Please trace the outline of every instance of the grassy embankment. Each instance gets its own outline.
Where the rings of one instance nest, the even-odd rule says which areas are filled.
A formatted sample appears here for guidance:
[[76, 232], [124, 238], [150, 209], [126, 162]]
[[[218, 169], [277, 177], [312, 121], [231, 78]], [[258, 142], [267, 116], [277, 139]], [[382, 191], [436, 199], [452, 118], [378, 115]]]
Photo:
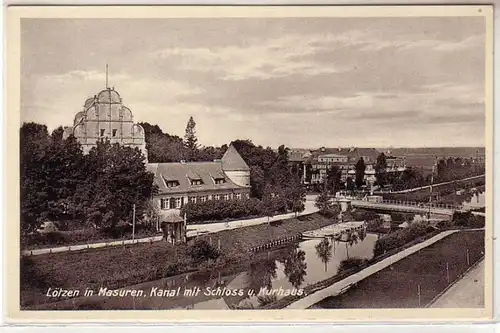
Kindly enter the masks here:
[[[339, 296], [327, 298], [315, 306], [321, 308], [407, 308], [424, 307], [430, 302], [451, 283], [461, 276], [466, 270], [483, 257], [485, 244], [484, 231], [463, 231], [451, 235], [407, 257], [359, 282], [344, 294]], [[420, 284], [420, 305], [419, 302], [418, 287]], [[467, 262], [467, 249], [469, 254], [469, 262]]]
[[214, 261], [206, 261], [201, 263], [188, 255], [189, 244], [184, 244], [173, 246], [163, 242], [97, 249], [41, 255], [21, 258], [21, 303], [23, 307], [59, 300], [49, 299], [44, 295], [49, 287], [54, 288], [78, 289], [107, 287], [113, 289], [140, 283], [195, 270], [212, 269], [240, 263], [250, 264], [255, 255], [249, 251], [253, 247], [263, 245], [275, 240], [300, 234], [305, 231], [317, 229], [335, 223], [335, 219], [329, 219], [316, 213], [309, 215], [273, 222], [269, 225], [265, 224], [224, 231], [198, 237], [212, 243], [217, 248], [220, 242], [221, 257]]

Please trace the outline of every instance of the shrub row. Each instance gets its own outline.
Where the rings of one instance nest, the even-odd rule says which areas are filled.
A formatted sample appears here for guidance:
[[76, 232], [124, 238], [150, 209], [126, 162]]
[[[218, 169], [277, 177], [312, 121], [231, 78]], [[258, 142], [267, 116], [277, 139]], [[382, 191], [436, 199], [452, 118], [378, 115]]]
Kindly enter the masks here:
[[[34, 248], [38, 247], [59, 245], [60, 246], [82, 244], [99, 241], [123, 239], [130, 238], [132, 231], [132, 226], [126, 225], [125, 226], [103, 229], [99, 230], [99, 229], [90, 228], [74, 231], [58, 231], [43, 233], [35, 233], [27, 235], [23, 235], [21, 238], [22, 247], [27, 248]], [[149, 236], [155, 232], [149, 228], [150, 227], [143, 224], [137, 224], [135, 228], [135, 236]]]
[[385, 253], [385, 252], [393, 250], [399, 248], [412, 241], [436, 230], [436, 229], [431, 226], [418, 223], [413, 223], [407, 228], [398, 230], [392, 233], [384, 235], [378, 239], [375, 245], [374, 250], [374, 258]]
[[188, 203], [182, 208], [181, 213], [182, 215], [186, 214], [187, 221], [197, 223], [205, 221], [230, 219], [253, 216], [265, 216], [267, 211], [272, 211], [273, 214], [286, 212], [286, 208], [278, 198], [271, 199], [271, 202], [265, 203], [255, 198], [251, 198], [247, 199], [221, 200], [211, 200], [203, 202], [192, 203]]

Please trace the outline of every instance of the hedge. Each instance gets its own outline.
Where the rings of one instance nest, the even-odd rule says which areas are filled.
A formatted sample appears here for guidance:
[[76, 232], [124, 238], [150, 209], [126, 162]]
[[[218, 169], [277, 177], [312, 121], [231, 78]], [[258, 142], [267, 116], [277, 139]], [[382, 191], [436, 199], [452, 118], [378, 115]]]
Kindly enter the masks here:
[[384, 235], [377, 240], [374, 249], [374, 258], [387, 252], [399, 248], [408, 243], [416, 239], [436, 230], [436, 229], [431, 226], [418, 223], [413, 223], [407, 228], [398, 230], [392, 233]]
[[[90, 228], [74, 231], [58, 231], [43, 233], [35, 233], [27, 235], [23, 235], [21, 238], [21, 245], [25, 248], [33, 248], [49, 246], [59, 246], [83, 244], [101, 241], [111, 240], [126, 239], [130, 238], [132, 231], [132, 226], [126, 224], [126, 226], [97, 230], [99, 229]], [[135, 229], [135, 233], [136, 237], [143, 236], [149, 236], [155, 233], [155, 231], [150, 229], [147, 225], [137, 223]]]
[[[187, 222], [201, 222], [206, 221], [230, 219], [253, 216], [264, 216], [266, 213], [266, 208], [262, 202], [255, 198], [251, 198], [247, 199], [219, 200], [211, 200], [203, 202], [192, 203], [188, 203], [182, 208], [181, 213], [182, 215], [186, 214]], [[277, 197], [271, 204], [275, 209], [274, 213], [279, 213], [286, 212], [286, 209], [280, 200]]]

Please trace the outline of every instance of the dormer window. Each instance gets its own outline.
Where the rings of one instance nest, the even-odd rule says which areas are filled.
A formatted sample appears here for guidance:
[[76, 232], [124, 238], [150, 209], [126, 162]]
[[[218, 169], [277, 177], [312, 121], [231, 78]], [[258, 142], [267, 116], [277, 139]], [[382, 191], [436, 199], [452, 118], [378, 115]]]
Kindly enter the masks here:
[[203, 183], [204, 182], [200, 179], [190, 179], [191, 186], [192, 185], [202, 185]]
[[169, 188], [171, 188], [179, 186], [179, 182], [176, 180], [169, 181], [171, 180], [167, 181], [166, 182], [166, 186]]
[[214, 183], [217, 185], [223, 184], [225, 183], [225, 179], [223, 178], [214, 178]]

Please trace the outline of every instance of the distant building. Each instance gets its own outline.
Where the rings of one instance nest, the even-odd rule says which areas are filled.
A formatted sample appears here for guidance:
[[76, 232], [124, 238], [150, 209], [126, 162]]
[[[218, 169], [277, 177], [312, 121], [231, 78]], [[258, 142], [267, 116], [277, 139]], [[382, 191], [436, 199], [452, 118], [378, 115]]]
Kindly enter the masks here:
[[319, 184], [324, 182], [327, 172], [332, 166], [336, 166], [341, 171], [341, 181], [345, 182], [349, 176], [354, 180], [355, 170], [355, 166], [359, 159], [363, 158], [367, 171], [364, 178], [370, 177], [370, 171], [376, 161], [377, 156], [380, 154], [376, 149], [370, 148], [327, 148], [323, 147], [318, 150], [313, 152], [307, 163], [311, 164], [311, 184]]
[[190, 162], [168, 163], [149, 163], [146, 168], [154, 174], [154, 181], [160, 192], [153, 198], [154, 202], [162, 212], [162, 216], [169, 216], [171, 221], [182, 220], [180, 209], [187, 203], [205, 202], [209, 200], [228, 200], [250, 198], [250, 169], [232, 144], [221, 159], [210, 162]]
[[138, 148], [147, 160], [147, 155], [144, 129], [140, 125], [133, 123], [133, 118], [132, 111], [122, 103], [122, 99], [117, 91], [112, 88], [108, 88], [91, 97], [86, 100], [81, 111], [76, 114], [72, 126], [64, 128], [63, 138], [74, 135], [82, 147], [85, 154], [89, 152], [92, 148], [96, 146], [99, 140], [109, 139], [111, 143], [118, 143], [125, 146]]

